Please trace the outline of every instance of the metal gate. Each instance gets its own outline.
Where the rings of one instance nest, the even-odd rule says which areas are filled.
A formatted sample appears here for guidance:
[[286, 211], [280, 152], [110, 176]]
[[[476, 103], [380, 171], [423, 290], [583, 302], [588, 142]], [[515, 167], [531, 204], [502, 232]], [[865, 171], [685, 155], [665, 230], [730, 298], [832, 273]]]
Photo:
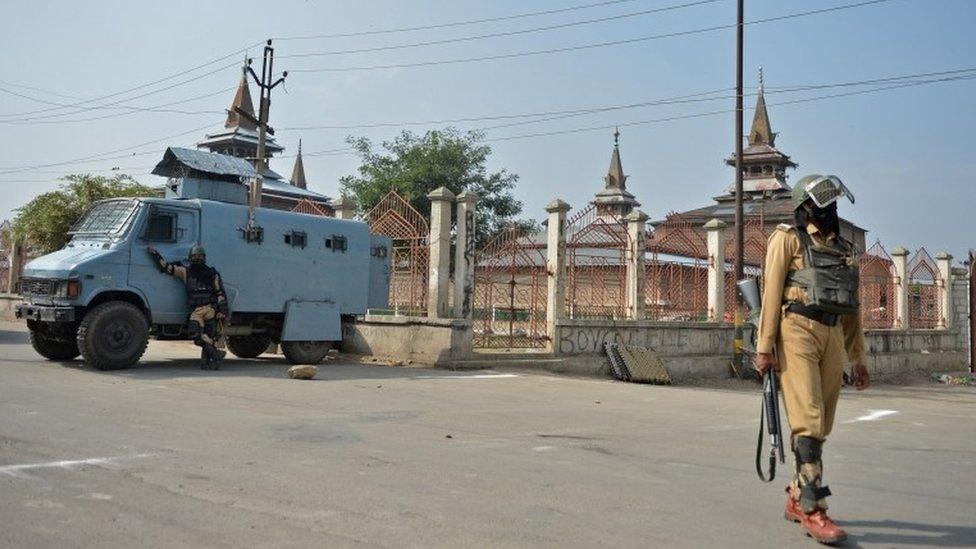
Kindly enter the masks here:
[[626, 298], [626, 258], [631, 242], [625, 224], [609, 216], [599, 215], [595, 205], [591, 205], [567, 221], [567, 262], [568, 270], [566, 310], [569, 318], [623, 319], [628, 317]]
[[376, 205], [363, 215], [363, 220], [369, 225], [371, 233], [389, 236], [392, 240], [391, 268], [389, 306], [393, 313], [412, 316], [426, 316], [428, 281], [429, 247], [429, 227], [425, 217], [393, 189], [376, 204]]
[[474, 344], [475, 348], [544, 348], [547, 342], [546, 319], [547, 286], [545, 241], [517, 227], [511, 226], [495, 237], [476, 253], [475, 267]]

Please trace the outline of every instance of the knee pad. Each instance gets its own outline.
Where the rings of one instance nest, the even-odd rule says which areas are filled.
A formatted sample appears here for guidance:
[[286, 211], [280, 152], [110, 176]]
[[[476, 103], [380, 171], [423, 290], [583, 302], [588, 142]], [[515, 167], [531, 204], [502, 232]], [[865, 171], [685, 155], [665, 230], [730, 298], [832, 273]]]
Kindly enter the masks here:
[[211, 339], [215, 338], [217, 331], [217, 324], [216, 320], [212, 319], [210, 320], [206, 320], [204, 324], [203, 333], [211, 337]]
[[188, 337], [194, 341], [197, 345], [201, 345], [203, 341], [202, 338], [202, 333], [199, 325], [194, 321], [190, 321], [187, 326]]
[[822, 456], [822, 448], [823, 442], [817, 439], [810, 437], [801, 436], [796, 438], [795, 443], [794, 450], [796, 454], [797, 462], [801, 464], [807, 464], [820, 463]]

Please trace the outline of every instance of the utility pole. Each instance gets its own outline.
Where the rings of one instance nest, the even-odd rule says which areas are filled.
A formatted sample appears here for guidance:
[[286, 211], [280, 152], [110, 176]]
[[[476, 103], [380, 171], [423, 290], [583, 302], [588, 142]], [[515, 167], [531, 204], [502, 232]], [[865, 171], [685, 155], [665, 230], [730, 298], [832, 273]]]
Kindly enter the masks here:
[[[735, 211], [734, 223], [735, 227], [735, 250], [734, 263], [735, 281], [742, 280], [744, 276], [744, 233], [742, 160], [743, 150], [742, 144], [743, 138], [743, 45], [744, 23], [744, 0], [737, 0], [737, 36], [736, 59], [736, 100], [735, 123]], [[735, 318], [734, 364], [736, 371], [743, 372], [743, 325], [744, 315], [742, 299], [740, 295], [736, 301]]]
[[244, 234], [248, 241], [261, 241], [260, 229], [254, 226], [254, 210], [260, 206], [262, 193], [263, 173], [267, 168], [266, 147], [266, 134], [274, 135], [274, 130], [268, 124], [272, 89], [284, 82], [288, 71], [283, 72], [281, 77], [272, 82], [273, 72], [274, 50], [272, 46], [272, 40], [268, 39], [263, 51], [262, 71], [260, 78], [251, 67], [252, 59], [248, 58], [246, 62], [246, 70], [253, 78], [260, 91], [258, 119], [254, 119], [253, 115], [235, 106], [236, 113], [256, 124], [258, 131], [258, 140], [257, 153], [254, 159], [254, 164], [257, 174], [251, 186], [249, 198], [249, 211], [248, 226]]

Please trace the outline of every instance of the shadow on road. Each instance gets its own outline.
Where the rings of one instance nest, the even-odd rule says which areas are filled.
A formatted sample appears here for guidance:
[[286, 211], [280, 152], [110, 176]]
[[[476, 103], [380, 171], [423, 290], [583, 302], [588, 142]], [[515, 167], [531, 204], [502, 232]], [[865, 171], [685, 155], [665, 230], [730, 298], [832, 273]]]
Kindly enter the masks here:
[[910, 546], [959, 547], [976, 547], [976, 527], [925, 524], [888, 520], [884, 521], [843, 521], [843, 527], [850, 533], [846, 546], [857, 547], [861, 544], [878, 544], [884, 546], [902, 547]]
[[19, 343], [28, 344], [28, 337], [26, 331], [0, 330], [0, 344], [21, 344]]

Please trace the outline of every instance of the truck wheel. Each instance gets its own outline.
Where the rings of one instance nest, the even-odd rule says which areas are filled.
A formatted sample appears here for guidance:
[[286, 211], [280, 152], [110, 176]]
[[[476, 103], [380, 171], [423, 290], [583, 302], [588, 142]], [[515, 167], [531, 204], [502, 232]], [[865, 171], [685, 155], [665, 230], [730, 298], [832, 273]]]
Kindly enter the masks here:
[[80, 353], [76, 340], [59, 340], [49, 335], [37, 330], [31, 329], [29, 332], [29, 339], [32, 346], [39, 354], [49, 360], [56, 361], [64, 361], [71, 360], [77, 357]]
[[289, 341], [285, 342], [281, 342], [281, 350], [288, 362], [294, 364], [317, 364], [321, 362], [332, 347], [333, 343], [328, 341]]
[[248, 359], [257, 357], [266, 351], [271, 341], [270, 337], [266, 335], [255, 334], [246, 336], [229, 336], [227, 339], [227, 347], [231, 353], [240, 358]]
[[141, 310], [128, 302], [118, 301], [112, 301], [101, 304], [89, 311], [80, 324], [76, 341], [87, 364], [99, 370], [110, 370], [130, 367], [138, 361], [145, 351], [148, 343], [148, 323]]

